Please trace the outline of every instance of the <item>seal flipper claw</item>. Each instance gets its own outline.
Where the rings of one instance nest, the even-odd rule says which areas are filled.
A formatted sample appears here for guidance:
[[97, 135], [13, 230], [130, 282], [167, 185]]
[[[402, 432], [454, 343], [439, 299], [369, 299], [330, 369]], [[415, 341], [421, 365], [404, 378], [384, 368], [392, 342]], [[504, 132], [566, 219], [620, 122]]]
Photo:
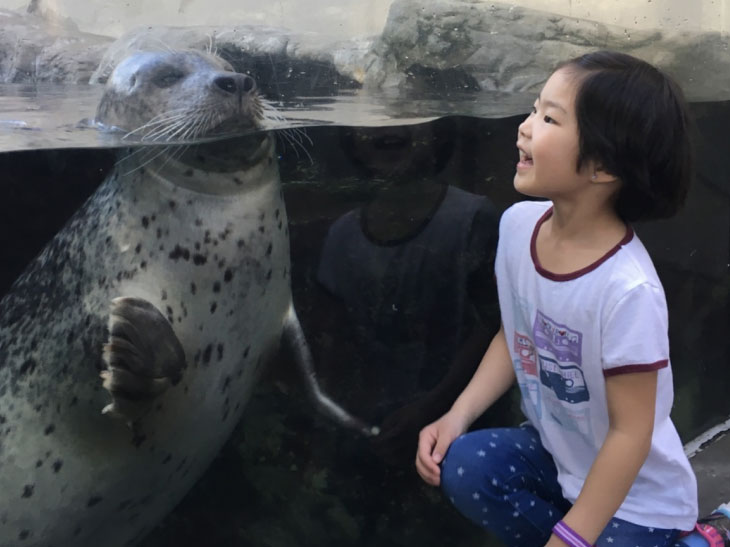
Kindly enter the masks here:
[[111, 300], [109, 327], [109, 339], [103, 350], [103, 358], [107, 368], [99, 374], [103, 380], [103, 387], [112, 394], [112, 402], [103, 409], [102, 413], [123, 419], [129, 424], [136, 422], [148, 412], [156, 399], [170, 387], [178, 383], [186, 366], [184, 351], [169, 322], [155, 306], [144, 299], [132, 297], [122, 297]]
[[285, 344], [292, 353], [296, 363], [302, 374], [304, 380], [307, 393], [320, 412], [326, 415], [344, 427], [355, 430], [367, 437], [377, 436], [381, 430], [376, 426], [370, 426], [352, 415], [328, 396], [322, 392], [316, 377], [316, 373], [314, 369], [312, 356], [302, 328], [292, 304], [290, 304], [285, 319], [282, 337]]

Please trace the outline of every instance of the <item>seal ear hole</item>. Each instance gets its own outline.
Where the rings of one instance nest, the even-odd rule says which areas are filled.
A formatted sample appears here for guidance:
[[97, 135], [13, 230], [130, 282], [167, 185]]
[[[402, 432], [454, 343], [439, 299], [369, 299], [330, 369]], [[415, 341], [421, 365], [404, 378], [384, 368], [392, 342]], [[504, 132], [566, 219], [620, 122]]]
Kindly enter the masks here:
[[136, 84], [137, 80], [136, 75], [132, 75], [129, 80], [129, 84], [130, 88], [133, 88]]

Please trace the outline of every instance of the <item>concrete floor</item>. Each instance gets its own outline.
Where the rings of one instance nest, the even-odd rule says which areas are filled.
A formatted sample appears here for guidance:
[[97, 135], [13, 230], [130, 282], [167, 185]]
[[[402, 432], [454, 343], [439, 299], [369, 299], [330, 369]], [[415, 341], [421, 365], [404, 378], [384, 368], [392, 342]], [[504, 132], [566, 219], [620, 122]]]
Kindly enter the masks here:
[[690, 461], [697, 477], [699, 496], [699, 510], [700, 516], [708, 514], [721, 503], [730, 502], [730, 432], [725, 432], [716, 438], [704, 448], [692, 457]]

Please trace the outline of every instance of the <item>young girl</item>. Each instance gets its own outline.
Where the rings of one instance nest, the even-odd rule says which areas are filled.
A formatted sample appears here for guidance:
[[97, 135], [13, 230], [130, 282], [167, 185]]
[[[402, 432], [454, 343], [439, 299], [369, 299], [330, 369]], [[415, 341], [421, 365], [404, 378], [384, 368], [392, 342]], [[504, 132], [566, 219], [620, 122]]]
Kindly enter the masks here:
[[[662, 286], [646, 250], [627, 222], [673, 215], [685, 199], [690, 175], [687, 109], [678, 85], [653, 66], [627, 55], [606, 51], [588, 54], [563, 64], [550, 76], [518, 133], [519, 160], [513, 186], [521, 193], [550, 201], [525, 201], [512, 206], [502, 216], [495, 268], [503, 326], [491, 343], [474, 377], [445, 416], [421, 430], [416, 461], [417, 471], [427, 483], [441, 486], [454, 505], [472, 521], [492, 531], [509, 546], [672, 546], [681, 530], [692, 530], [697, 518], [696, 481], [670, 416], [673, 394], [669, 355], [667, 309]], [[522, 427], [477, 431], [463, 435], [470, 425], [517, 380], [527, 421]]]

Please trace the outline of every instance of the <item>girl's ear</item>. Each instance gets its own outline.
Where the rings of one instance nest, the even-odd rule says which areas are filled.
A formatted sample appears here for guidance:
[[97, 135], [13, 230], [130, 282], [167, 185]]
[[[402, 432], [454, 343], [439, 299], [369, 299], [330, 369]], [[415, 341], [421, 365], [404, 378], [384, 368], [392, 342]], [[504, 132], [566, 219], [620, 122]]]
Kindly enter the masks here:
[[590, 176], [590, 182], [596, 184], [610, 184], [619, 182], [619, 179], [614, 175], [603, 169], [603, 166], [599, 164], [594, 163], [591, 165]]

